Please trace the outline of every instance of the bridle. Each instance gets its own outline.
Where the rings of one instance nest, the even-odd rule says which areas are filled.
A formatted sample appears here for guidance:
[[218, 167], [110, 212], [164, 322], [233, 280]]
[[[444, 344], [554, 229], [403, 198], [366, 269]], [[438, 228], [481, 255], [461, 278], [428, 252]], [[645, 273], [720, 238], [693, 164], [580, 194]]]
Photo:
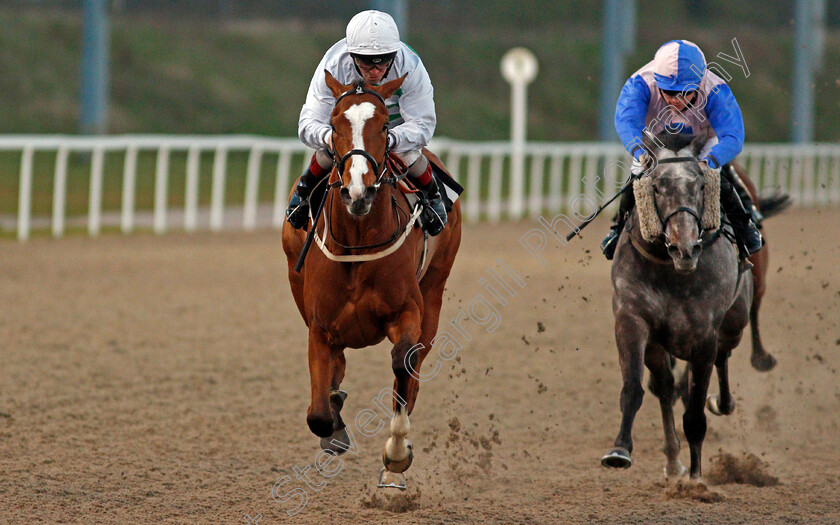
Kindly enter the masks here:
[[[370, 153], [362, 149], [352, 149], [343, 155], [339, 157], [333, 145], [329, 153], [333, 158], [337, 174], [337, 181], [331, 184], [336, 186], [340, 185], [340, 181], [343, 174], [347, 160], [356, 155], [362, 155], [374, 168], [374, 172], [376, 175], [376, 181], [372, 187], [377, 191], [383, 182], [388, 182], [394, 185], [406, 175], [398, 174], [393, 177], [384, 177], [388, 171], [388, 160], [391, 149], [386, 138], [386, 143], [385, 152], [381, 163], [376, 160]], [[361, 83], [357, 83], [354, 87], [341, 94], [336, 100], [336, 107], [343, 98], [350, 96], [367, 94], [375, 96], [385, 107], [385, 99], [377, 92], [364, 87]], [[335, 127], [331, 124], [331, 129], [335, 134]]]
[[[701, 215], [694, 209], [684, 206], [680, 206], [670, 213], [663, 219], [654, 198], [653, 203], [662, 228], [662, 234], [664, 238], [664, 243], [667, 249], [671, 246], [670, 240], [666, 233], [668, 221], [676, 215], [683, 212], [690, 214], [695, 220], [697, 224], [699, 232], [698, 238], [702, 238], [706, 232], [703, 226]], [[699, 165], [697, 159], [693, 157], [674, 157], [665, 159], [658, 160], [656, 165], [668, 163], [692, 162]]]
[[[422, 207], [417, 204], [410, 215], [403, 210], [392, 195], [391, 203], [397, 220], [397, 227], [394, 233], [386, 240], [369, 245], [347, 246], [337, 240], [330, 226], [330, 211], [324, 215], [324, 233], [329, 235], [335, 244], [345, 250], [363, 250], [383, 247], [390, 244], [389, 248], [377, 253], [354, 255], [336, 255], [331, 253], [321, 237], [315, 232], [318, 214], [314, 216], [310, 207], [310, 217], [316, 243], [329, 259], [340, 262], [357, 262], [375, 260], [389, 255], [401, 246], [422, 211]], [[376, 192], [384, 181], [395, 187], [407, 174], [407, 170], [403, 173], [396, 173], [397, 169], [391, 166], [394, 162], [389, 160], [391, 150], [386, 140], [385, 154], [380, 164], [368, 151], [361, 149], [353, 149], [339, 157], [333, 144], [330, 154], [333, 158], [336, 180], [327, 184], [325, 191], [329, 194], [331, 189], [341, 187], [342, 177], [348, 159], [355, 155], [361, 155], [372, 164], [377, 178], [373, 187]], [[336, 100], [336, 106], [344, 97], [368, 94], [376, 97], [385, 106], [385, 100], [380, 94], [367, 88], [361, 83], [357, 83], [354, 87], [341, 94]], [[326, 193], [322, 198], [321, 209], [329, 196]], [[386, 175], [390, 172], [394, 173], [390, 177]], [[334, 198], [334, 192], [328, 198]], [[336, 128], [331, 124], [334, 133]]]

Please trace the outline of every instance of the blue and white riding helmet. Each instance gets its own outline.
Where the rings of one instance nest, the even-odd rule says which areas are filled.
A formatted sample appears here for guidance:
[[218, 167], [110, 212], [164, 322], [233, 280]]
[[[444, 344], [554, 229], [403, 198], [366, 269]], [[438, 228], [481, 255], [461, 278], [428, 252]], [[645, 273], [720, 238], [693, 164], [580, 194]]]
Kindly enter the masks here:
[[654, 77], [657, 85], [660, 89], [667, 91], [691, 91], [697, 89], [701, 82], [706, 70], [706, 63], [704, 55], [698, 46], [692, 42], [685, 40], [673, 40], [662, 45], [656, 52], [653, 62]]

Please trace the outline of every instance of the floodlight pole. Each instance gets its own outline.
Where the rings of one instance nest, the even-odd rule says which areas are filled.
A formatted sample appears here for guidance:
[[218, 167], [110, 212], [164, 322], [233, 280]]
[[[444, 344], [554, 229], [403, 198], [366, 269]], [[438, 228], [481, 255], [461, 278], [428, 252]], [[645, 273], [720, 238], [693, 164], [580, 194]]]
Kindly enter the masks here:
[[83, 0], [83, 27], [81, 69], [80, 104], [80, 129], [82, 134], [104, 134], [107, 130], [108, 84], [109, 86], [108, 70], [109, 24], [107, 12], [106, 0]]
[[636, 11], [635, 0], [604, 0], [602, 51], [601, 55], [602, 59], [599, 106], [598, 131], [598, 138], [602, 141], [613, 141], [616, 137], [614, 123], [615, 106], [622, 86], [624, 71], [624, 58], [633, 51], [635, 38]]

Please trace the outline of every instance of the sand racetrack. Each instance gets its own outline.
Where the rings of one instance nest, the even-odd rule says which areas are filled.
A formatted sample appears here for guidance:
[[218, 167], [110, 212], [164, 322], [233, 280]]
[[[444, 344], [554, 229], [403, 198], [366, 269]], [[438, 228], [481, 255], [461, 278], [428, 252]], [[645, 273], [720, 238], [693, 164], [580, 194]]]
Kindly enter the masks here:
[[[710, 493], [695, 493], [663, 483], [662, 429], [657, 401], [649, 392], [635, 422], [633, 468], [608, 472], [598, 464], [618, 433], [620, 377], [612, 332], [608, 264], [596, 249], [607, 223], [595, 222], [580, 241], [546, 247], [544, 266], [517, 242], [536, 223], [468, 226], [445, 296], [441, 328], [485, 290], [480, 281], [501, 257], [526, 283], [504, 306], [495, 301], [496, 321], [462, 323], [472, 340], [429, 381], [423, 383], [409, 436], [417, 454], [408, 475], [409, 491], [395, 495], [374, 488], [387, 431], [370, 438], [356, 432], [358, 452], [342, 455], [341, 471], [328, 478], [308, 469], [314, 489], [293, 476], [315, 461], [318, 442], [304, 423], [309, 394], [305, 328], [289, 292], [279, 233], [110, 236], [0, 243], [0, 523], [540, 523], [840, 523], [840, 273], [839, 210], [791, 210], [766, 222], [771, 252], [769, 287], [761, 313], [764, 343], [780, 362], [774, 371], [761, 374], [749, 367], [749, 333], [731, 359], [731, 377], [737, 405], [733, 416], [710, 417], [702, 464]], [[387, 344], [348, 352], [344, 420], [349, 422], [393, 381]], [[684, 464], [689, 458], [677, 407], [677, 424]], [[294, 516], [288, 516], [302, 501], [305, 492], [307, 504]]]

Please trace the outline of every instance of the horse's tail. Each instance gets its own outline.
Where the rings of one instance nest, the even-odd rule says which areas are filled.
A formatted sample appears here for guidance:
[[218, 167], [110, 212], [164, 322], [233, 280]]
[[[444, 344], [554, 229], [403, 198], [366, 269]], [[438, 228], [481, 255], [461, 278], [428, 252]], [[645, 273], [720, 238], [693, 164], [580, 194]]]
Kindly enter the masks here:
[[789, 195], [784, 193], [776, 193], [771, 195], [758, 198], [758, 209], [765, 218], [780, 214], [792, 204], [792, 202]]

